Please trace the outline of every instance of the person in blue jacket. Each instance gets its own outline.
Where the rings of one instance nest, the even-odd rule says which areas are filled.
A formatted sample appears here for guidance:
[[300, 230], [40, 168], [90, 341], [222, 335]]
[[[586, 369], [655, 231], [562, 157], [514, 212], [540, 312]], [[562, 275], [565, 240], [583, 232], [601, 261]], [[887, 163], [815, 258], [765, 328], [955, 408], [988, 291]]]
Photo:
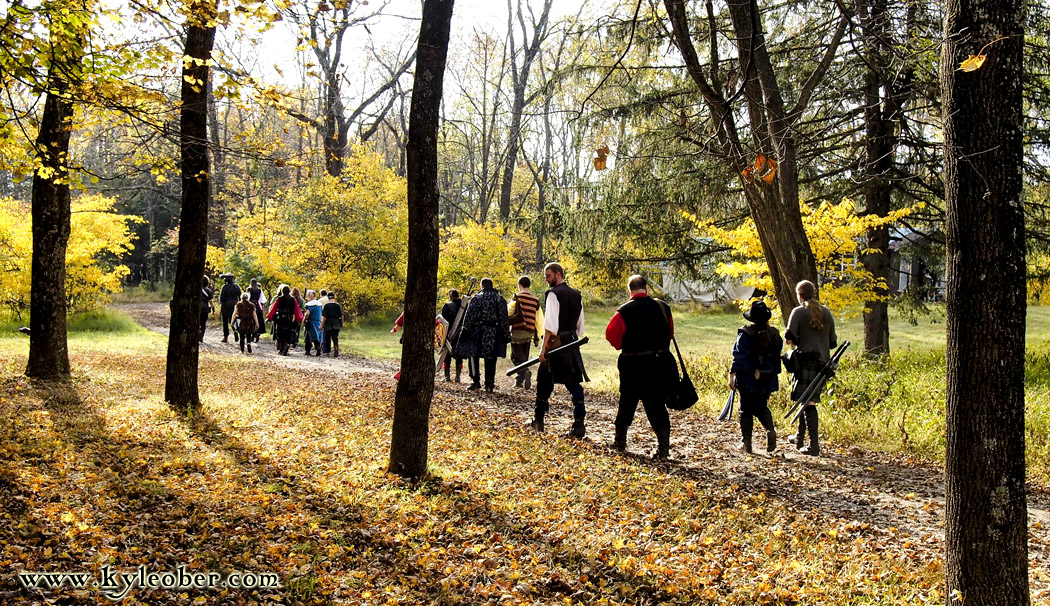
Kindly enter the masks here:
[[730, 372], [729, 387], [738, 392], [740, 400], [740, 424], [742, 441], [737, 448], [748, 454], [752, 452], [752, 438], [754, 417], [758, 419], [767, 433], [766, 452], [772, 452], [776, 446], [776, 433], [771, 412], [768, 407], [768, 396], [779, 388], [777, 375], [781, 372], [781, 351], [783, 347], [783, 340], [776, 328], [768, 324], [772, 315], [764, 301], [753, 301], [750, 309], [742, 315], [752, 323], [739, 329], [737, 339], [733, 348], [733, 360]]

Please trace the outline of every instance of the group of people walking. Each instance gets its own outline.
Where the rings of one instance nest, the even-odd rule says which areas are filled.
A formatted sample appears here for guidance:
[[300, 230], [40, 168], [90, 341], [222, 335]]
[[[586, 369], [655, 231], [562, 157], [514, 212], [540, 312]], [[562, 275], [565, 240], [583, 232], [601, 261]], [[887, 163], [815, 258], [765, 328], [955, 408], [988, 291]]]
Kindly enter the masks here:
[[[509, 304], [487, 277], [481, 281], [482, 290], [466, 303], [460, 326], [447, 337], [455, 345], [444, 365], [444, 381], [452, 381], [451, 368], [455, 363], [455, 381], [459, 383], [463, 359], [467, 360], [471, 391], [482, 389], [481, 367], [484, 362], [484, 390], [493, 392], [497, 358], [506, 357], [507, 344], [511, 346], [511, 359], [516, 367], [528, 360], [531, 345], [539, 348], [534, 417], [529, 426], [542, 433], [555, 385], [564, 385], [573, 401], [573, 423], [567, 435], [579, 438], [586, 436], [586, 409], [583, 382], [589, 381], [578, 346], [547, 356], [547, 352], [581, 339], [585, 330], [581, 292], [566, 284], [563, 266], [552, 262], [543, 269], [549, 290], [540, 298], [531, 293], [529, 277], [523, 275]], [[794, 347], [791, 398], [797, 401], [817, 378], [837, 343], [833, 314], [818, 301], [815, 284], [804, 280], [795, 286], [799, 305], [791, 311], [784, 337], [770, 323], [773, 314], [763, 301], [755, 301], [743, 315], [749, 323], [739, 329], [733, 348], [729, 387], [740, 396], [740, 450], [751, 454], [754, 419], [758, 419], [766, 433], [766, 450], [774, 451], [778, 439], [767, 400], [778, 389], [785, 343]], [[617, 308], [606, 328], [605, 339], [620, 352], [617, 363], [620, 383], [613, 449], [626, 450], [628, 432], [640, 401], [657, 440], [656, 459], [668, 458], [671, 427], [667, 401], [679, 380], [677, 363], [669, 347], [674, 335], [673, 313], [667, 304], [649, 295], [647, 278], [636, 274], [628, 279], [629, 301]], [[820, 400], [819, 384], [801, 405], [797, 431], [787, 439], [804, 455], [820, 455], [817, 404]], [[445, 322], [452, 327], [465, 303], [454, 289], [440, 312]], [[515, 387], [531, 388], [532, 372], [528, 367], [515, 375]]]
[[[277, 290], [277, 295], [272, 301], [268, 300], [258, 280], [252, 278], [248, 290], [242, 291], [233, 274], [226, 273], [221, 275], [224, 280], [218, 299], [223, 326], [223, 343], [227, 343], [231, 334], [239, 344], [241, 353], [252, 354], [252, 343], [258, 344], [261, 333], [266, 332], [269, 319], [274, 343], [280, 355], [289, 355], [290, 349], [298, 345], [300, 337], [305, 340], [305, 354], [339, 356], [339, 335], [343, 322], [343, 310], [334, 290], [321, 289], [319, 295], [315, 290], [307, 289], [304, 296], [299, 288], [281, 284]], [[203, 277], [200, 338], [203, 343], [208, 318], [214, 313], [214, 294], [208, 277]]]
[[[550, 400], [556, 385], [564, 385], [573, 403], [573, 423], [567, 434], [578, 439], [586, 436], [586, 408], [583, 382], [589, 381], [579, 347], [558, 348], [579, 341], [585, 334], [585, 317], [581, 293], [567, 284], [563, 266], [552, 262], [543, 269], [548, 288], [542, 299], [531, 292], [531, 278], [522, 275], [509, 303], [488, 277], [481, 280], [481, 290], [467, 301], [452, 289], [436, 320], [452, 328], [447, 338], [453, 351], [444, 361], [444, 381], [460, 383], [463, 364], [467, 360], [470, 390], [494, 391], [497, 359], [506, 357], [508, 344], [515, 367], [529, 360], [531, 347], [538, 347], [534, 415], [529, 427], [543, 433]], [[832, 312], [818, 301], [816, 286], [806, 279], [795, 286], [799, 304], [790, 312], [784, 337], [770, 322], [773, 314], [763, 301], [755, 301], [743, 315], [749, 323], [739, 329], [732, 353], [728, 387], [740, 395], [740, 451], [751, 453], [755, 418], [766, 432], [766, 450], [772, 452], [777, 446], [777, 434], [767, 400], [778, 389], [785, 343], [793, 347], [791, 397], [795, 401], [804, 396], [796, 433], [787, 438], [803, 455], [820, 455], [817, 405], [820, 400], [820, 384], [809, 390], [838, 343]], [[654, 458], [665, 459], [669, 456], [671, 426], [667, 402], [679, 380], [677, 363], [669, 347], [674, 335], [673, 313], [667, 304], [649, 295], [647, 278], [637, 274], [628, 278], [629, 301], [618, 307], [606, 327], [605, 338], [620, 354], [616, 365], [619, 372], [619, 397], [612, 448], [625, 451], [628, 432], [640, 401], [658, 443]], [[251, 353], [269, 319], [279, 354], [285, 355], [297, 344], [303, 327], [306, 354], [339, 356], [339, 335], [343, 322], [343, 310], [333, 290], [307, 290], [304, 298], [298, 288], [280, 285], [277, 296], [270, 304], [255, 278], [244, 293], [231, 274], [223, 274], [224, 284], [219, 295], [224, 343], [232, 332], [242, 352]], [[213, 293], [205, 276], [202, 294], [201, 338], [203, 342], [206, 320], [213, 310]], [[515, 373], [515, 388], [531, 389], [533, 373], [530, 367]], [[403, 326], [402, 314], [391, 333]]]

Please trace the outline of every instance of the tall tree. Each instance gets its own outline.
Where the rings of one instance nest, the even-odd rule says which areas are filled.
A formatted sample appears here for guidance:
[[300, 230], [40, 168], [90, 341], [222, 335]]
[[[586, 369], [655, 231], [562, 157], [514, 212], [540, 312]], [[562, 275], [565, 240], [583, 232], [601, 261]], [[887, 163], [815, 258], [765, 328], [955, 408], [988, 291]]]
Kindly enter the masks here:
[[[691, 38], [690, 21], [684, 0], [664, 0], [675, 43], [685, 60], [687, 71], [707, 105], [718, 148], [732, 170], [740, 176], [739, 181], [756, 225], [775, 289], [775, 295], [782, 308], [789, 309], [795, 305], [794, 283], [802, 278], [816, 281], [817, 275], [813, 254], [801, 221], [797, 145], [793, 133], [836, 55], [848, 21], [843, 17], [824, 43], [823, 53], [796, 93], [794, 106], [788, 107], [766, 40], [765, 30], [757, 0], [729, 0], [728, 6], [737, 52], [736, 63], [727, 70], [719, 56], [718, 30], [711, 2], [707, 3], [710, 50], [706, 68], [701, 62]], [[752, 151], [748, 150], [740, 131], [738, 113], [746, 112]], [[738, 98], [747, 105], [739, 110], [733, 104]]]
[[[532, 19], [530, 41], [525, 21], [522, 0], [518, 0], [516, 10], [508, 0], [508, 33], [513, 91], [511, 110], [511, 121], [508, 136], [499, 207], [502, 220], [507, 221], [511, 214], [511, 198], [513, 182], [521, 140], [522, 115], [526, 105], [526, 95], [529, 77], [533, 65], [549, 32], [549, 14], [553, 0], [544, 0], [538, 21], [529, 5], [529, 12]], [[514, 20], [515, 14], [522, 33], [521, 64], [519, 68], [514, 32]]]
[[175, 410], [185, 413], [199, 409], [198, 372], [200, 313], [207, 241], [208, 214], [211, 178], [209, 173], [207, 120], [209, 65], [216, 32], [217, 7], [215, 0], [194, 0], [189, 2], [181, 85], [180, 135], [182, 202], [179, 230], [178, 262], [172, 300], [165, 387], [165, 399]]
[[[1022, 201], [1023, 133], [1022, 67], [1026, 9], [1024, 0], [948, 0], [944, 27], [945, 39], [941, 56], [947, 220], [947, 322], [946, 567], [949, 604], [1029, 605], [1025, 471], [1025, 412], [1024, 387], [1026, 300], [1025, 224]], [[972, 55], [985, 59], [974, 71], [961, 69]]]
[[65, 258], [70, 232], [70, 184], [69, 155], [74, 105], [70, 88], [81, 80], [82, 72], [84, 29], [87, 22], [86, 5], [78, 2], [57, 2], [48, 7], [50, 61], [44, 86], [46, 97], [37, 138], [34, 146], [38, 164], [34, 173], [32, 188], [32, 227], [33, 245], [30, 304], [30, 348], [26, 376], [50, 380], [67, 380], [70, 373], [66, 326], [67, 308]]
[[417, 55], [417, 65], [411, 104], [408, 145], [408, 207], [409, 247], [405, 301], [405, 327], [400, 379], [396, 391], [389, 466], [390, 472], [410, 477], [421, 477], [427, 470], [429, 415], [434, 386], [433, 323], [433, 306], [437, 296], [437, 274], [439, 247], [438, 214], [439, 207], [437, 145], [440, 109], [454, 0], [424, 0]]

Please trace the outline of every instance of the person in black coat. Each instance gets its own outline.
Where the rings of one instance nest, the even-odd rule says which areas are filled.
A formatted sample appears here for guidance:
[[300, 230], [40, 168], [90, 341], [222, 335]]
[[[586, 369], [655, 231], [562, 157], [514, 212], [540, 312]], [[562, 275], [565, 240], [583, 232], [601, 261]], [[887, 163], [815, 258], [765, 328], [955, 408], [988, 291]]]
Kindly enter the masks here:
[[507, 302], [494, 287], [491, 278], [483, 278], [481, 282], [482, 290], [472, 298], [464, 314], [460, 338], [456, 351], [457, 356], [469, 357], [472, 383], [468, 390], [480, 390], [480, 360], [485, 359], [485, 390], [493, 393], [497, 361], [497, 357], [506, 357], [507, 346], [510, 341], [510, 327], [508, 319]]
[[[236, 306], [240, 300], [242, 292], [241, 288], [235, 281], [235, 275], [226, 273], [221, 276], [224, 280], [224, 284], [221, 289], [219, 299], [220, 309], [223, 325], [223, 337], [222, 342], [227, 342], [231, 331], [231, 326], [234, 313]], [[233, 331], [235, 342], [239, 337], [238, 331]]]
[[779, 388], [778, 377], [781, 370], [781, 352], [783, 348], [783, 340], [775, 327], [769, 325], [771, 313], [764, 301], [755, 301], [743, 316], [752, 323], [740, 328], [733, 349], [733, 360], [730, 372], [729, 386], [740, 395], [740, 424], [742, 440], [738, 448], [747, 453], [752, 453], [753, 418], [758, 418], [767, 434], [766, 451], [771, 452], [776, 448], [776, 433], [771, 412], [768, 407], [769, 396]]
[[[463, 301], [458, 290], [453, 289], [449, 291], [449, 300], [442, 307], [440, 314], [448, 324], [448, 330], [447, 339], [455, 343], [458, 338], [458, 327], [456, 327], [457, 333], [452, 333], [456, 318], [460, 311]], [[451, 382], [451, 363], [453, 356], [455, 359], [456, 369], [455, 382], [459, 384], [463, 365], [463, 358], [451, 354], [445, 357], [443, 366], [444, 370], [444, 382]]]

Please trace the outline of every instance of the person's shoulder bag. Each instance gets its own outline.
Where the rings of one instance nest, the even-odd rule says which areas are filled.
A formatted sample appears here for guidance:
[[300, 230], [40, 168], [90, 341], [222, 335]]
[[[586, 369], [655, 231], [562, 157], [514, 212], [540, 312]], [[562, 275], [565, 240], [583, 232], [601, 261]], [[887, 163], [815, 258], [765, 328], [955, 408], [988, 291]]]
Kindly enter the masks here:
[[677, 367], [667, 393], [666, 404], [669, 409], [676, 410], [685, 410], [693, 406], [699, 400], [697, 392], [689, 376], [671, 327], [670, 319], [667, 313], [664, 302], [656, 300], [671, 332], [672, 341], [674, 345], [678, 365], [681, 369], [681, 378], [678, 377]]

